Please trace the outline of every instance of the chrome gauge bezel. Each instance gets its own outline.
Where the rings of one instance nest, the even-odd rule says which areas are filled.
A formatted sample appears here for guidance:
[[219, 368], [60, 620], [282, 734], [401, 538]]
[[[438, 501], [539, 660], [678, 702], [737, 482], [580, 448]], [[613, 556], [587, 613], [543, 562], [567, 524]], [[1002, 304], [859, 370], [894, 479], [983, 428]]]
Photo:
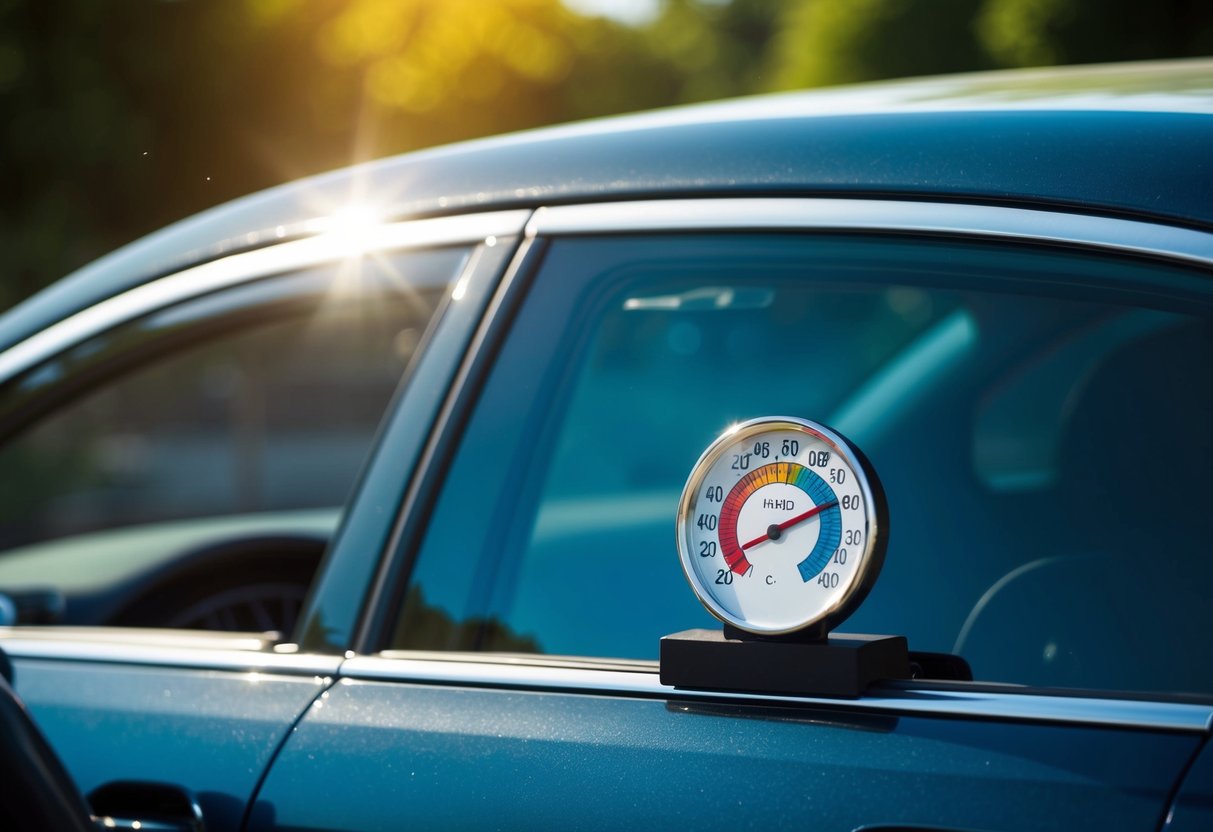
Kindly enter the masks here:
[[[732, 426], [718, 437], [704, 452], [691, 470], [680, 498], [676, 522], [677, 547], [683, 572], [696, 596], [710, 613], [722, 622], [744, 632], [760, 636], [782, 636], [805, 633], [824, 635], [850, 616], [868, 595], [883, 566], [888, 536], [888, 509], [883, 489], [870, 462], [860, 450], [843, 436], [821, 423], [799, 417], [770, 416], [755, 418]], [[798, 431], [817, 438], [843, 459], [856, 478], [856, 484], [864, 500], [864, 541], [859, 562], [847, 587], [838, 599], [823, 609], [807, 614], [803, 620], [789, 627], [771, 628], [735, 616], [717, 602], [712, 591], [703, 582], [695, 565], [691, 529], [696, 507], [696, 497], [713, 467], [729, 451], [762, 435], [778, 431]]]

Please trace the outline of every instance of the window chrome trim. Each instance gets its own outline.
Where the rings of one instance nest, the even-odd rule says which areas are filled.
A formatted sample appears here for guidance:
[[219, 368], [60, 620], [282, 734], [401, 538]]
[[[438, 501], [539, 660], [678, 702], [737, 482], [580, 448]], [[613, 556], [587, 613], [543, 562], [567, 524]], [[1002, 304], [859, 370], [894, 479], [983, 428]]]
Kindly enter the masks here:
[[334, 230], [307, 238], [273, 245], [215, 260], [151, 281], [100, 302], [50, 326], [0, 354], [0, 384], [86, 339], [131, 319], [186, 300], [255, 279], [381, 252], [477, 243], [521, 233], [532, 212], [522, 209], [376, 225], [346, 230]]
[[856, 700], [801, 696], [744, 694], [720, 691], [677, 689], [660, 683], [654, 663], [636, 663], [633, 670], [616, 670], [577, 666], [575, 661], [559, 667], [556, 663], [528, 664], [524, 660], [492, 661], [457, 659], [447, 654], [448, 659], [405, 659], [361, 656], [344, 661], [338, 674], [345, 679], [563, 692], [678, 700], [730, 701], [780, 705], [791, 704], [910, 715], [991, 719], [1153, 729], [1205, 734], [1213, 728], [1213, 705], [1099, 698], [1094, 692], [1091, 696], [1061, 696], [1048, 694], [926, 689], [886, 689]]
[[191, 633], [169, 634], [154, 631], [124, 630], [112, 631], [112, 640], [78, 639], [66, 634], [56, 637], [55, 628], [48, 628], [47, 634], [7, 633], [0, 630], [0, 647], [11, 659], [63, 661], [181, 668], [186, 669], [269, 673], [279, 675], [333, 677], [344, 659], [339, 656], [282, 652], [258, 649], [264, 643], [256, 636], [213, 639], [200, 638]]
[[525, 227], [528, 237], [610, 233], [669, 231], [815, 230], [824, 231], [886, 231], [1010, 239], [1080, 246], [1159, 257], [1208, 266], [1213, 264], [1213, 233], [1149, 222], [1054, 211], [956, 203], [814, 198], [707, 198], [694, 200], [620, 202], [539, 208]]
[[886, 689], [856, 700], [679, 689], [660, 684], [655, 663], [560, 660], [539, 656], [533, 664], [526, 658], [470, 660], [463, 654], [435, 654], [435, 658], [411, 659], [360, 656], [347, 659], [337, 656], [258, 650], [261, 640], [253, 636], [244, 639], [224, 637], [225, 649], [218, 640], [146, 631], [118, 631], [112, 640], [82, 640], [48, 631], [45, 635], [0, 632], [0, 645], [12, 659], [58, 661], [316, 677], [339, 677], [350, 680], [477, 687], [685, 701], [705, 701], [807, 706], [917, 716], [1007, 720], [1207, 733], [1213, 729], [1213, 705], [1029, 693], [926, 689]]

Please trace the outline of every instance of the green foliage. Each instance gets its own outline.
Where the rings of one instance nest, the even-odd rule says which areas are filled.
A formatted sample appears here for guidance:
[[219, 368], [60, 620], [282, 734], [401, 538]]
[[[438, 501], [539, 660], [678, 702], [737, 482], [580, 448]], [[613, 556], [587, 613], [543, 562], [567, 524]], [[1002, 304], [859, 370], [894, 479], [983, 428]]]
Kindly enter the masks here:
[[1036, 64], [1208, 54], [1213, 51], [1213, 3], [1202, 0], [871, 0], [665, 0], [656, 19], [637, 27], [576, 14], [554, 0], [123, 0], [0, 0], [0, 157], [4, 160], [5, 186], [0, 196], [0, 245], [5, 253], [0, 308], [118, 245], [209, 206], [267, 186], [362, 160], [442, 143], [576, 119], [764, 91], [900, 76]]
[[784, 4], [780, 30], [770, 57], [772, 90], [889, 78], [1010, 67], [1166, 58], [1213, 54], [1213, 4], [1203, 0], [1155, 0], [1149, 4], [1133, 0], [796, 0]]
[[1213, 4], [1205, 0], [1156, 0], [1146, 3], [1129, 0], [986, 0], [977, 21], [977, 29], [982, 43], [1000, 64], [1008, 66], [1026, 66], [1154, 59], [1160, 57], [1183, 57], [1213, 54]]
[[734, 0], [728, 3], [706, 3], [693, 0], [667, 0], [661, 14], [643, 31], [647, 51], [673, 70], [674, 80], [671, 100], [682, 102], [709, 100], [751, 93], [766, 88], [768, 79], [764, 56], [776, 33], [780, 22], [781, 5], [771, 0]]
[[973, 21], [983, 0], [807, 0], [789, 5], [775, 46], [773, 88], [786, 89], [914, 75], [934, 74], [986, 68], [992, 64], [977, 43], [972, 31]]
[[371, 158], [443, 143], [585, 117], [658, 106], [675, 100], [677, 69], [651, 51], [645, 34], [612, 22], [575, 15], [556, 0], [132, 0], [100, 5], [93, 0], [4, 0], [0, 5], [0, 86], [4, 131], [0, 136], [7, 181], [0, 203], [0, 242], [6, 254], [0, 308], [118, 245], [209, 206], [274, 184]]

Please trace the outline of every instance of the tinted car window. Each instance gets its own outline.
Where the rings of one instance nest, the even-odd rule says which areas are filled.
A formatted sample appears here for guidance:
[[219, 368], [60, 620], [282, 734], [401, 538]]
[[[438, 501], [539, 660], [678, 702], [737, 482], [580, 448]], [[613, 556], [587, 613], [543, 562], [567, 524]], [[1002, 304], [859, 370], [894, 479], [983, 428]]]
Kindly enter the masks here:
[[[55, 585], [62, 562], [77, 560], [76, 573], [98, 571], [92, 582], [103, 586], [112, 548], [143, 549], [175, 545], [172, 533], [159, 538], [98, 536], [97, 532], [141, 528], [171, 522], [294, 512], [295, 520], [280, 525], [326, 536], [332, 529], [386, 406], [466, 255], [454, 249], [396, 256], [365, 267], [354, 280], [347, 265], [270, 278], [171, 307], [86, 341], [10, 386], [0, 404], [0, 429], [8, 433], [0, 458], [0, 586]], [[227, 521], [211, 524], [214, 536], [239, 536], [246, 527]]]
[[1074, 254], [944, 243], [783, 237], [555, 242], [481, 399], [439, 498], [391, 642], [392, 647], [526, 651], [653, 659], [661, 635], [695, 626], [717, 626], [699, 607], [682, 576], [674, 544], [674, 515], [682, 483], [703, 448], [731, 423], [761, 415], [798, 415], [830, 424], [865, 449], [882, 478], [890, 502], [891, 538], [884, 574], [866, 603], [841, 629], [909, 635], [912, 649], [961, 653], [981, 679], [1042, 685], [1161, 690], [1212, 690], [1209, 662], [1179, 661], [1213, 622], [1200, 596], [1211, 575], [1203, 552], [1210, 524], [1207, 513], [1184, 511], [1213, 457], [1205, 427], [1213, 416], [1213, 394], [1203, 372], [1213, 354], [1205, 286], [1197, 278], [1167, 269]]

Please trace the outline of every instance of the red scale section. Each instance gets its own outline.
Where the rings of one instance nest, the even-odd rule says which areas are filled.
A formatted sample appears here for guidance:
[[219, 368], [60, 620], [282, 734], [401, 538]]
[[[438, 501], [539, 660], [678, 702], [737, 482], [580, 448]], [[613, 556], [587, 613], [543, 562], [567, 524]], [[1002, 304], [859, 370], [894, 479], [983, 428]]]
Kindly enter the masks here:
[[787, 464], [772, 463], [761, 467], [741, 478], [734, 486], [724, 500], [719, 517], [719, 537], [723, 557], [730, 570], [743, 576], [752, 566], [741, 547], [737, 531], [737, 524], [741, 508], [752, 494], [763, 486], [772, 482], [781, 481], [780, 474], [786, 479]]

